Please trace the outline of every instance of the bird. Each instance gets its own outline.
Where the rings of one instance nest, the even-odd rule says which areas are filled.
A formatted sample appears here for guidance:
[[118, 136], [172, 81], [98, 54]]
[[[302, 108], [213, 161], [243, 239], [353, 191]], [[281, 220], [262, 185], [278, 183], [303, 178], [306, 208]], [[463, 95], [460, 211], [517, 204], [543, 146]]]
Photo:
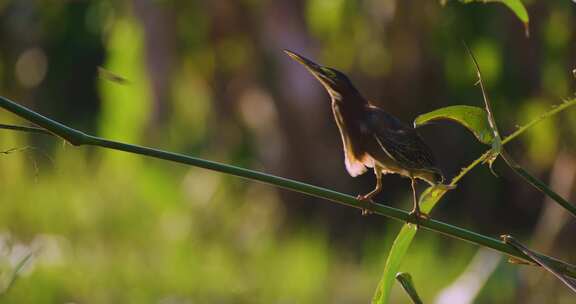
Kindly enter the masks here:
[[[421, 212], [416, 195], [416, 179], [423, 180], [432, 186], [441, 187], [450, 187], [443, 184], [445, 177], [437, 165], [431, 150], [416, 130], [367, 100], [356, 88], [345, 74], [333, 68], [320, 65], [290, 50], [283, 50], [289, 57], [304, 66], [321, 84], [330, 96], [332, 112], [338, 128], [343, 145], [345, 165], [348, 173], [353, 177], [359, 176], [371, 168], [376, 176], [376, 184], [373, 190], [365, 194], [356, 196], [358, 200], [374, 203], [373, 197], [382, 191], [382, 174], [397, 174], [411, 179], [412, 197], [414, 205], [410, 215], [415, 217], [417, 224], [419, 219], [428, 219], [427, 215]], [[368, 209], [362, 209], [363, 216], [371, 213]]]

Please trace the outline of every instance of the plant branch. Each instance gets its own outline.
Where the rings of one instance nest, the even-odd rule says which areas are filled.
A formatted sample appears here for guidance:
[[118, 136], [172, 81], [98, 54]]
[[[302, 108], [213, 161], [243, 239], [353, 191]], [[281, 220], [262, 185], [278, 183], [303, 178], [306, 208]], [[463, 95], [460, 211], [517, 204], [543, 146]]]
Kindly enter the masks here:
[[502, 141], [497, 126], [494, 116], [491, 104], [488, 97], [483, 80], [482, 74], [478, 62], [473, 53], [465, 42], [463, 42], [465, 48], [472, 60], [473, 61], [478, 79], [477, 83], [479, 83], [481, 90], [485, 107], [487, 114], [488, 122], [491, 130], [493, 134], [492, 147], [490, 154], [486, 159], [485, 162], [487, 162], [490, 170], [493, 175], [498, 176], [493, 169], [493, 165], [498, 156], [500, 155], [503, 149], [502, 146]]
[[[405, 211], [384, 205], [370, 203], [358, 200], [352, 196], [331, 190], [301, 182], [256, 171], [180, 154], [142, 146], [127, 144], [90, 135], [74, 129], [39, 114], [8, 99], [0, 96], [0, 106], [16, 115], [44, 128], [50, 133], [60, 137], [74, 145], [82, 145], [97, 146], [151, 157], [199, 167], [269, 184], [289, 190], [328, 200], [351, 207], [361, 209], [369, 209], [374, 213], [400, 221], [414, 223], [416, 219]], [[518, 259], [536, 264], [530, 257], [513, 247], [497, 239], [490, 237], [436, 220], [431, 219], [417, 223], [421, 227], [472, 243], [491, 248]], [[554, 259], [550, 258], [550, 262], [565, 270], [567, 274], [576, 278], [576, 267]], [[469, 166], [451, 182], [455, 183], [466, 172], [470, 170], [484, 159], [487, 153]], [[504, 142], [509, 141], [522, 133], [518, 131], [507, 138]], [[576, 99], [571, 103], [576, 103]]]
[[504, 139], [503, 139], [502, 143], [505, 144], [538, 123], [547, 118], [553, 116], [567, 108], [576, 104], [576, 98], [564, 100], [564, 102], [560, 104], [552, 106], [552, 110], [543, 113], [535, 119], [532, 120], [526, 124], [520, 127], [514, 132]]
[[476, 72], [482, 93], [489, 124], [493, 132], [494, 138], [492, 146], [492, 155], [487, 158], [490, 170], [494, 173], [491, 166], [499, 154], [502, 157], [507, 165], [517, 174], [536, 189], [544, 194], [548, 196], [576, 217], [576, 207], [551, 189], [545, 184], [533, 176], [525, 170], [513, 160], [502, 146], [502, 143], [496, 123], [491, 105], [487, 95], [480, 68], [478, 63], [474, 55], [465, 42], [463, 43], [474, 64], [476, 69]]
[[528, 183], [541, 192], [545, 194], [551, 198], [559, 204], [565, 209], [573, 216], [576, 217], [576, 206], [566, 200], [561, 196], [552, 190], [544, 183], [533, 176], [525, 170], [512, 159], [506, 151], [502, 151], [501, 155], [504, 160], [507, 164], [514, 172], [520, 176]]
[[482, 76], [481, 70], [477, 60], [472, 52], [468, 46], [464, 41], [463, 43], [465, 48], [472, 60], [474, 64], [476, 70], [476, 74], [478, 78], [478, 82], [480, 86], [483, 97], [484, 102], [489, 124], [493, 132], [494, 138], [496, 140], [500, 140], [500, 137], [497, 126], [494, 116], [491, 104], [488, 98]]

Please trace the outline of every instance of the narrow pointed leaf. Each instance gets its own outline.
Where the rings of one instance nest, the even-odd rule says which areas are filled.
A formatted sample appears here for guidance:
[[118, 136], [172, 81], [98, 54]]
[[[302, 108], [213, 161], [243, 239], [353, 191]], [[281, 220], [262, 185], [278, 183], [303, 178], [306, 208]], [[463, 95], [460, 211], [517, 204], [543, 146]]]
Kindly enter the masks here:
[[403, 273], [397, 273], [396, 278], [409, 296], [413, 303], [416, 304], [421, 304], [423, 303], [418, 294], [415, 288], [411, 275], [408, 273], [401, 272]]
[[383, 275], [379, 283], [375, 294], [372, 301], [373, 304], [381, 304], [388, 303], [393, 284], [394, 284], [395, 275], [399, 268], [416, 233], [416, 226], [409, 224], [404, 224], [396, 238], [389, 253], [385, 266]]
[[[411, 224], [404, 224], [397, 236], [393, 244], [386, 261], [384, 271], [372, 301], [373, 304], [381, 304], [388, 303], [395, 277], [414, 237], [415, 237], [417, 229], [415, 225]], [[428, 188], [421, 194], [419, 202], [422, 212], [429, 214], [439, 200], [449, 189], [445, 187], [433, 187]]]
[[484, 144], [491, 145], [494, 138], [494, 134], [489, 124], [486, 111], [479, 107], [463, 105], [456, 105], [442, 108], [420, 115], [414, 120], [414, 126], [418, 127], [433, 121], [440, 120], [449, 120], [454, 121], [462, 125], [472, 132], [479, 141]]

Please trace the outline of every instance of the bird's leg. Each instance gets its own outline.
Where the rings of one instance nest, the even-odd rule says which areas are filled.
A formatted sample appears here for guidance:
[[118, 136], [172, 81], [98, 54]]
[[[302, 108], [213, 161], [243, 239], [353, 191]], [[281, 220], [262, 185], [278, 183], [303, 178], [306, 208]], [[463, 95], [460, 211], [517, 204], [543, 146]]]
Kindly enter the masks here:
[[418, 198], [417, 200], [415, 185], [416, 187], [416, 182], [415, 178], [411, 176], [411, 185], [413, 197], [413, 203], [414, 205], [412, 210], [409, 215], [415, 217], [415, 221], [418, 228], [418, 224], [421, 219], [425, 219], [425, 220], [429, 218], [427, 214], [421, 212], [419, 207]]
[[[374, 171], [376, 178], [376, 187], [370, 192], [364, 195], [358, 195], [356, 198], [359, 200], [366, 201], [372, 203], [374, 203], [372, 199], [372, 197], [373, 197], [381, 191], [382, 187], [382, 173], [381, 168], [375, 165], [374, 167]], [[367, 209], [362, 209], [362, 215], [367, 215], [372, 214], [370, 213], [372, 212]]]

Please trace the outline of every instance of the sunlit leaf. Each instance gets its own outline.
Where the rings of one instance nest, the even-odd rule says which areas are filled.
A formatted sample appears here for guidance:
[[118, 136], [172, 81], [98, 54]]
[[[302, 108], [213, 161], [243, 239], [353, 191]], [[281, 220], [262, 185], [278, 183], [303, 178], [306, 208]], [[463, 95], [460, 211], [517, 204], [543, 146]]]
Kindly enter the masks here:
[[416, 233], [417, 227], [411, 224], [405, 224], [400, 231], [393, 244], [385, 264], [384, 272], [372, 301], [373, 304], [382, 304], [388, 302], [396, 274]]
[[[372, 303], [375, 304], [379, 304], [388, 303], [395, 277], [412, 241], [416, 234], [417, 229], [415, 225], [411, 224], [405, 224], [400, 231], [395, 240], [389, 253], [385, 266], [383, 274], [373, 298]], [[445, 187], [438, 187], [434, 186], [428, 188], [421, 194], [419, 202], [422, 212], [429, 213], [440, 199], [449, 189]]]
[[487, 3], [494, 2], [498, 2], [503, 4], [509, 8], [520, 20], [523, 24], [525, 28], [526, 35], [528, 36], [529, 30], [529, 16], [527, 11], [523, 3], [519, 0], [459, 0], [464, 3], [478, 2]]
[[411, 299], [413, 303], [418, 304], [422, 304], [422, 301], [419, 296], [416, 290], [410, 274], [406, 273], [402, 272], [404, 273], [397, 273], [396, 278], [404, 289]]
[[454, 187], [448, 187], [445, 185], [436, 186], [428, 187], [421, 195], [419, 201], [420, 208], [422, 212], [429, 214], [438, 202], [449, 190], [454, 189]]
[[483, 109], [478, 107], [463, 105], [456, 105], [438, 109], [418, 116], [414, 122], [414, 126], [417, 127], [421, 126], [435, 120], [452, 120], [462, 125], [472, 132], [479, 141], [485, 144], [491, 145], [494, 138], [494, 134], [489, 125], [486, 111]]

